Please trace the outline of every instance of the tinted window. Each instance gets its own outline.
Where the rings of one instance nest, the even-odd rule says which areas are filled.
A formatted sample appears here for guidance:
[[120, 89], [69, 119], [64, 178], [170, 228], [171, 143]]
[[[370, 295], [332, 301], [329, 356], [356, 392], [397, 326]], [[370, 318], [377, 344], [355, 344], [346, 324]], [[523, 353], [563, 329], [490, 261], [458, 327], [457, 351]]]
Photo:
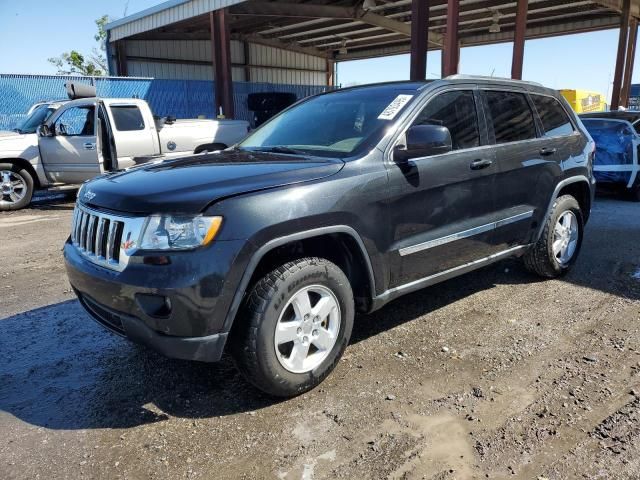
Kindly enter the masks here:
[[542, 122], [546, 136], [551, 136], [568, 135], [574, 132], [573, 127], [565, 111], [558, 101], [551, 97], [536, 95], [532, 95], [533, 102]]
[[54, 127], [56, 135], [67, 136], [90, 136], [95, 135], [95, 111], [93, 106], [80, 106], [71, 108], [63, 112], [59, 118], [55, 122]]
[[452, 91], [439, 95], [430, 101], [415, 121], [413, 125], [422, 125], [433, 124], [447, 127], [450, 131], [454, 150], [476, 147], [480, 144], [477, 120], [477, 113], [473, 93], [469, 91]]
[[490, 122], [492, 122], [495, 135], [496, 144], [532, 139], [537, 137], [533, 114], [524, 94], [512, 92], [492, 91], [486, 91], [486, 97], [487, 109]]
[[137, 106], [111, 106], [110, 108], [115, 122], [115, 126], [118, 131], [130, 131], [143, 130], [145, 127], [141, 112]]

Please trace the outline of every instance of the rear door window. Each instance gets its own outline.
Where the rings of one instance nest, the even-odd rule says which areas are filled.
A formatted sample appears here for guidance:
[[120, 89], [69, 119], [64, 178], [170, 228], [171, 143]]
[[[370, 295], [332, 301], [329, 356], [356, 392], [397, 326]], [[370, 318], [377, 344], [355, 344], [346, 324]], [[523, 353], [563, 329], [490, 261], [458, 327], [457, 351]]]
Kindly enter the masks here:
[[473, 92], [469, 90], [457, 90], [440, 94], [429, 102], [415, 120], [414, 125], [426, 125], [430, 124], [443, 126], [448, 128], [451, 134], [453, 149], [457, 150], [478, 147], [480, 143], [477, 112]]
[[537, 135], [533, 113], [525, 94], [516, 92], [485, 90], [485, 106], [487, 113], [489, 124], [493, 126], [493, 131], [495, 135], [495, 143], [500, 144], [531, 139], [535, 139]]
[[543, 126], [545, 132], [545, 136], [551, 137], [569, 135], [574, 131], [573, 126], [566, 112], [559, 102], [555, 98], [541, 95], [532, 95], [532, 99]]
[[116, 130], [121, 131], [130, 131], [143, 130], [145, 126], [143, 118], [139, 108], [134, 105], [115, 105], [110, 107], [111, 112], [114, 119]]

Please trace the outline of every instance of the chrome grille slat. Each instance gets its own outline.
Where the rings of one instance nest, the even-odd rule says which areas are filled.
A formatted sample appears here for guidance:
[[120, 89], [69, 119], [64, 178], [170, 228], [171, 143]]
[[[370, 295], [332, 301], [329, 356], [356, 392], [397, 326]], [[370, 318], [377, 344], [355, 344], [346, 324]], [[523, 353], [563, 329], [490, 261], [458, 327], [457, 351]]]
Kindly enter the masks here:
[[95, 255], [98, 257], [104, 257], [103, 247], [102, 249], [103, 241], [104, 227], [106, 220], [104, 217], [99, 218], [97, 229], [95, 241]]
[[72, 220], [71, 233], [71, 237], [72, 243], [76, 243], [77, 239], [76, 234], [77, 222], [79, 211], [78, 209], [74, 209]]
[[107, 261], [110, 262], [113, 260], [114, 243], [115, 239], [117, 224], [116, 222], [110, 222], [108, 233], [106, 249], [106, 254], [105, 256]]
[[80, 230], [80, 236], [79, 243], [80, 247], [84, 250], [86, 250], [86, 229], [87, 225], [90, 215], [88, 214], [84, 214], [82, 220]]
[[88, 220], [87, 235], [86, 250], [90, 253], [95, 253], [95, 247], [94, 249], [95, 241], [95, 228], [98, 216], [91, 215], [89, 221]]
[[74, 246], [78, 248], [79, 253], [95, 264], [101, 265], [107, 268], [120, 271], [124, 269], [136, 247], [135, 242], [126, 251], [120, 244], [123, 238], [138, 239], [145, 220], [145, 217], [122, 217], [104, 213], [87, 208], [81, 205], [76, 205], [72, 221], [71, 240]]

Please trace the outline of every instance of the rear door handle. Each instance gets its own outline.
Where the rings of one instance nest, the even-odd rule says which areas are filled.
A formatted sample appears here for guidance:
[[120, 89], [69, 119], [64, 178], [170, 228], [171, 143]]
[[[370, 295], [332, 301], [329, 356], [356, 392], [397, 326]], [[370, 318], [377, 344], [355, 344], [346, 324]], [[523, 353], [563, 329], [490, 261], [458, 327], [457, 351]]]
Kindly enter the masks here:
[[479, 159], [474, 161], [470, 164], [470, 168], [473, 170], [478, 170], [486, 168], [492, 165], [492, 160], [486, 159]]
[[84, 149], [89, 150], [94, 150], [95, 148], [95, 144], [90, 142], [88, 142], [83, 144], [84, 148]]
[[545, 156], [547, 156], [555, 154], [557, 152], [557, 148], [555, 148], [545, 147], [540, 150], [540, 155]]

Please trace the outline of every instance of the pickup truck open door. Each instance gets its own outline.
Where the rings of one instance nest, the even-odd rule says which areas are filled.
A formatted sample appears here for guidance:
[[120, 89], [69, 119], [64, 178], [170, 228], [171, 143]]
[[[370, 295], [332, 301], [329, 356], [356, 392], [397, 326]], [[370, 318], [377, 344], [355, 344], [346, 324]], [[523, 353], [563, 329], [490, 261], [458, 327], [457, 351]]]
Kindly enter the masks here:
[[86, 103], [67, 108], [62, 108], [51, 117], [47, 124], [48, 135], [39, 136], [39, 145], [41, 160], [49, 180], [54, 183], [77, 184], [81, 183], [88, 179], [103, 173], [104, 168], [101, 150], [96, 126], [98, 122], [96, 101], [89, 101]]

